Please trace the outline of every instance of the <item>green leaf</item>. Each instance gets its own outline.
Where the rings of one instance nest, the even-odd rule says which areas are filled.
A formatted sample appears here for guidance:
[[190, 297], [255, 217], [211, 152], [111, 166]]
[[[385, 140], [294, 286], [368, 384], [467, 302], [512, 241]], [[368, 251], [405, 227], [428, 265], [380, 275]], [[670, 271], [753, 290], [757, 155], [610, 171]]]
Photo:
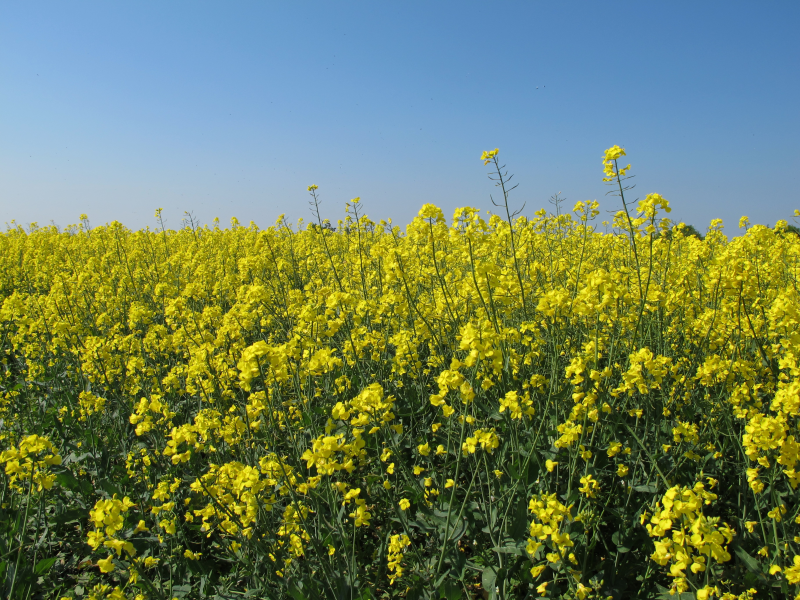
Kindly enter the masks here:
[[620, 553], [626, 553], [630, 551], [629, 540], [629, 536], [619, 530], [613, 534], [611, 538], [612, 542], [617, 546], [617, 551]]
[[72, 475], [69, 471], [63, 471], [65, 472], [58, 473], [56, 477], [56, 481], [64, 488], [75, 491], [80, 490], [80, 484], [79, 480]]
[[192, 590], [192, 586], [187, 584], [182, 585], [176, 585], [172, 587], [172, 594], [174, 597], [181, 598], [185, 597], [191, 594]]
[[35, 565], [34, 570], [35, 575], [42, 575], [50, 570], [50, 569], [57, 560], [57, 557], [52, 557], [41, 560]]
[[749, 571], [757, 574], [761, 574], [762, 570], [760, 566], [758, 561], [748, 553], [740, 546], [736, 546], [734, 549], [735, 555], [739, 558]]
[[634, 486], [633, 490], [640, 493], [657, 493], [657, 486], [650, 484], [646, 485], [642, 485]]
[[460, 540], [467, 531], [467, 525], [466, 520], [462, 519], [456, 523], [454, 527], [452, 523], [451, 525], [452, 529], [450, 534], [449, 541], [456, 542]]
[[290, 596], [295, 600], [308, 600], [307, 596], [303, 592], [294, 581], [290, 581], [287, 586], [287, 590]]
[[510, 537], [516, 540], [521, 539], [525, 537], [529, 524], [527, 505], [524, 498], [516, 503], [512, 519], [508, 524], [507, 531]]
[[71, 523], [88, 519], [88, 512], [86, 509], [74, 508], [66, 511], [56, 516], [54, 520], [57, 525], [62, 526], [68, 523]]
[[365, 586], [360, 591], [359, 596], [354, 596], [354, 600], [366, 600], [374, 598], [372, 591], [369, 587]]
[[438, 591], [439, 597], [448, 600], [459, 600], [462, 596], [462, 590], [459, 585], [451, 580], [447, 580], [439, 586]]
[[427, 532], [435, 529], [426, 523], [425, 523], [423, 519], [416, 519], [418, 520], [408, 521], [408, 525], [424, 532]]
[[526, 553], [525, 549], [520, 547], [516, 545], [505, 545], [507, 546], [495, 547], [493, 550], [498, 553], [505, 554], [512, 554], [525, 557]]
[[105, 492], [110, 496], [116, 495], [120, 497], [123, 495], [117, 486], [108, 479], [103, 479], [98, 482], [97, 487], [101, 490]]
[[482, 585], [484, 590], [490, 592], [490, 595], [494, 590], [497, 577], [497, 567], [493, 566], [488, 566], [483, 569], [482, 576]]

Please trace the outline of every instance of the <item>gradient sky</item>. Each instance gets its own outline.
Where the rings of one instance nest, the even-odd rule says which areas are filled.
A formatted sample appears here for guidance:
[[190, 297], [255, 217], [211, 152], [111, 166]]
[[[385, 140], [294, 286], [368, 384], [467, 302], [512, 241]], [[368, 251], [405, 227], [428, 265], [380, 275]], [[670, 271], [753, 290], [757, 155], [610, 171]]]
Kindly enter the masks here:
[[309, 218], [307, 185], [319, 184], [324, 218], [342, 218], [346, 201], [360, 195], [371, 218], [407, 223], [425, 202], [438, 204], [449, 218], [455, 207], [467, 205], [489, 210], [493, 187], [478, 156], [495, 146], [520, 185], [511, 198], [530, 215], [559, 191], [570, 206], [577, 200], [598, 199], [609, 212], [620, 207], [602, 183], [602, 150], [617, 143], [627, 149], [637, 186], [630, 199], [658, 191], [672, 203], [673, 217], [705, 230], [711, 218], [724, 218], [728, 235], [736, 235], [739, 216], [771, 225], [800, 206], [800, 2], [567, 2], [370, 1], [366, 2], [148, 2], [0, 1], [0, 222], [71, 224], [87, 212], [93, 226], [117, 219], [133, 229], [155, 224], [154, 209], [163, 207], [168, 226], [178, 227], [186, 209], [204, 223], [233, 216], [266, 228], [283, 212], [290, 219]]

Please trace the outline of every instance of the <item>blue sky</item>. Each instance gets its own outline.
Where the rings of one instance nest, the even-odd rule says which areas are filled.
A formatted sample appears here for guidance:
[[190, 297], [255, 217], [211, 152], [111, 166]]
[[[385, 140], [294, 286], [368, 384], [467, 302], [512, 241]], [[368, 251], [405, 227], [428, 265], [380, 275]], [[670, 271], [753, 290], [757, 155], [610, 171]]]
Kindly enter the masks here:
[[217, 217], [268, 226], [283, 212], [292, 220], [309, 217], [306, 186], [319, 184], [325, 218], [342, 218], [346, 201], [360, 195], [371, 218], [407, 223], [424, 203], [436, 203], [449, 217], [457, 205], [489, 209], [493, 188], [479, 159], [481, 151], [497, 147], [519, 185], [511, 199], [531, 214], [559, 191], [570, 206], [577, 200], [598, 199], [609, 212], [620, 207], [602, 183], [602, 151], [614, 143], [626, 147], [637, 185], [631, 199], [656, 191], [671, 201], [674, 217], [704, 230], [712, 218], [724, 218], [728, 234], [736, 234], [738, 217], [747, 214], [753, 222], [772, 223], [800, 208], [800, 2], [471, 2], [467, 1], [273, 2], [3, 2], [0, 23], [0, 222], [54, 222], [63, 227], [87, 212], [94, 226], [117, 219], [133, 229], [155, 224], [154, 209], [163, 207], [168, 226], [179, 226], [185, 209], [205, 223]]

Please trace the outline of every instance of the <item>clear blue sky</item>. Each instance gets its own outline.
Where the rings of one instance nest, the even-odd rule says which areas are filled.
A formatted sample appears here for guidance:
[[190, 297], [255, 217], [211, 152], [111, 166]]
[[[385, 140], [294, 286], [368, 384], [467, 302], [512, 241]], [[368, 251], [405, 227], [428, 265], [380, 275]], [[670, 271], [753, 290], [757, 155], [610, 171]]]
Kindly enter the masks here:
[[162, 206], [169, 226], [179, 226], [185, 209], [206, 223], [216, 217], [269, 226], [279, 214], [309, 218], [306, 186], [319, 184], [325, 218], [341, 218], [346, 200], [360, 195], [371, 218], [407, 223], [425, 202], [437, 203], [449, 217], [456, 206], [489, 208], [492, 189], [478, 156], [496, 146], [520, 185], [512, 198], [531, 214], [559, 190], [569, 203], [597, 198], [605, 209], [617, 209], [617, 198], [603, 196], [601, 154], [614, 143], [626, 147], [636, 178], [636, 196], [658, 191], [673, 203], [673, 216], [705, 230], [711, 218], [724, 218], [728, 234], [737, 234], [737, 219], [746, 213], [753, 222], [772, 223], [800, 207], [800, 2], [566, 2], [371, 1], [367, 2], [82, 2], [1, 0], [0, 5], [0, 222], [74, 224], [86, 212], [94, 226], [117, 219], [133, 229], [154, 224], [153, 211]]

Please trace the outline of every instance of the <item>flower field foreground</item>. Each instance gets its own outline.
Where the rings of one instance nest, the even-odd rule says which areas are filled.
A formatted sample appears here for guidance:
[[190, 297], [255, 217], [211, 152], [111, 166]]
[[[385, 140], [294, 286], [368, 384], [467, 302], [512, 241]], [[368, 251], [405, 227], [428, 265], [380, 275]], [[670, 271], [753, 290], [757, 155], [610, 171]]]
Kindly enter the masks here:
[[[426, 204], [407, 229], [368, 220], [356, 199], [336, 229], [321, 221], [294, 229], [283, 220], [265, 230], [241, 225], [131, 231], [122, 226], [12, 229], [0, 236], [1, 440], [0, 573], [11, 598], [362, 598], [791, 598], [800, 594], [800, 523], [798, 418], [800, 414], [800, 239], [781, 221], [773, 230], [759, 225], [730, 240], [715, 221], [703, 241], [664, 219], [668, 202], [655, 193], [617, 213], [609, 227], [593, 226], [600, 205], [580, 201], [571, 213], [539, 211], [530, 220], [507, 211], [506, 179], [494, 150], [483, 154], [503, 192], [504, 217], [459, 208], [449, 225], [438, 208]], [[614, 146], [604, 157], [606, 180], [624, 194], [623, 150]]]

